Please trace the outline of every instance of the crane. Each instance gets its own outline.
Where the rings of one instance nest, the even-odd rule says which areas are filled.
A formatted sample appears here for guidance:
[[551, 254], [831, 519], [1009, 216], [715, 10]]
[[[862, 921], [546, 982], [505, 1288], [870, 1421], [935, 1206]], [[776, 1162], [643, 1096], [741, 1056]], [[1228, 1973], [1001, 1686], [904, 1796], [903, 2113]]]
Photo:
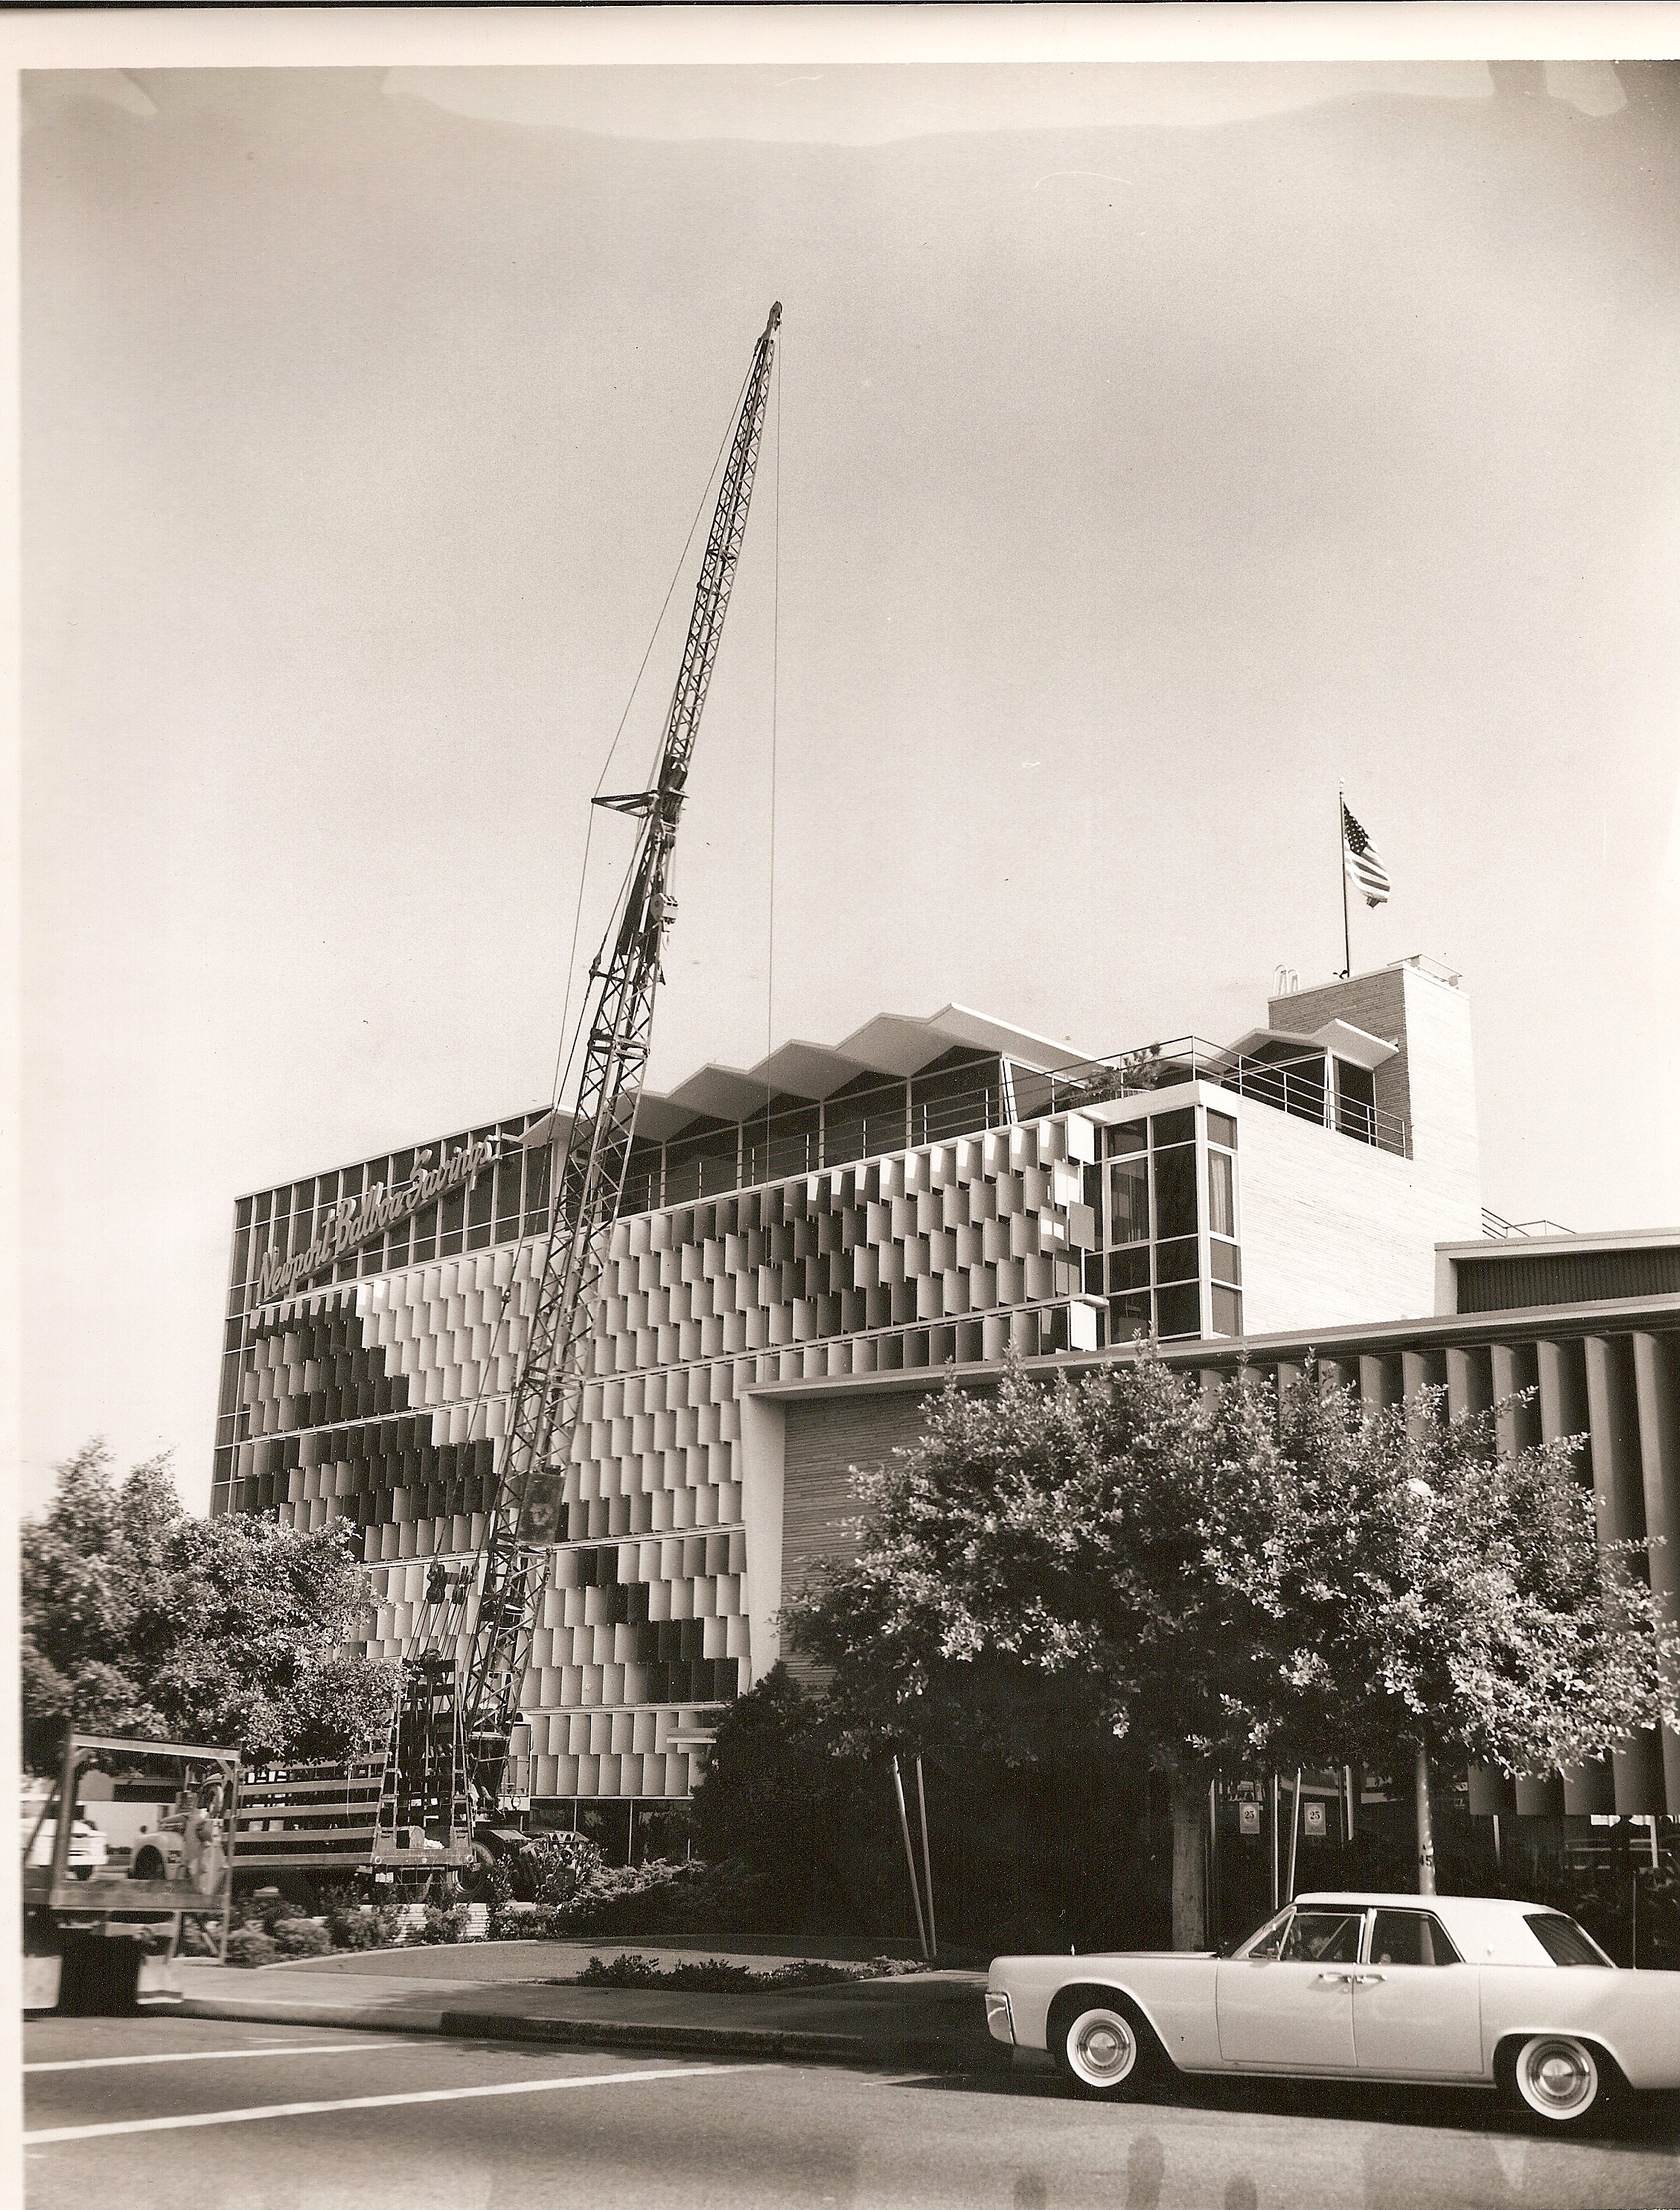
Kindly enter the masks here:
[[472, 1557], [453, 1569], [434, 1562], [400, 1669], [389, 1741], [383, 1754], [253, 1776], [245, 1784], [246, 1830], [235, 1853], [254, 1869], [468, 1871], [483, 1850], [474, 1832], [505, 1797], [509, 1747], [546, 1572], [545, 1549], [565, 1534], [565, 1473], [586, 1377], [586, 1352], [607, 1233], [620, 1210], [665, 943], [674, 910], [668, 879], [694, 746], [744, 538], [761, 444], [781, 307], [775, 304], [756, 345], [736, 414], [680, 665], [650, 787], [593, 801], [641, 823], [634, 857], [605, 939], [591, 967], [578, 1028], [584, 1039], [577, 1096], [555, 1186], [523, 1353], [517, 1373], [483, 1533]]
[[[695, 744], [744, 538], [760, 449], [781, 306], [773, 305], [752, 356], [704, 552], [682, 656], [650, 788], [593, 802], [641, 821], [635, 855], [616, 919], [590, 969], [587, 1032], [578, 1091], [553, 1200], [526, 1350], [516, 1379], [499, 1476], [477, 1562], [480, 1567], [461, 1691], [473, 1785], [480, 1802], [499, 1793], [546, 1567], [541, 1549], [564, 1534], [564, 1473], [585, 1381], [585, 1353], [607, 1233], [619, 1211], [648, 1053], [664, 942], [675, 910], [668, 881]], [[429, 1631], [433, 1649], [449, 1639], [453, 1607]]]

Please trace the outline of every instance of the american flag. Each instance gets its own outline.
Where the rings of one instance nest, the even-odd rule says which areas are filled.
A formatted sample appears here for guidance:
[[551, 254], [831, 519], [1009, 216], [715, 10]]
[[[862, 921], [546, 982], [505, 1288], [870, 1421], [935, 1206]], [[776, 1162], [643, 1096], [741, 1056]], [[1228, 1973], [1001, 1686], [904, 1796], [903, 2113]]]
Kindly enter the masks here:
[[1349, 879], [1363, 891], [1368, 905], [1374, 908], [1387, 900], [1391, 887], [1389, 877], [1368, 833], [1343, 802], [1342, 809], [1345, 866]]

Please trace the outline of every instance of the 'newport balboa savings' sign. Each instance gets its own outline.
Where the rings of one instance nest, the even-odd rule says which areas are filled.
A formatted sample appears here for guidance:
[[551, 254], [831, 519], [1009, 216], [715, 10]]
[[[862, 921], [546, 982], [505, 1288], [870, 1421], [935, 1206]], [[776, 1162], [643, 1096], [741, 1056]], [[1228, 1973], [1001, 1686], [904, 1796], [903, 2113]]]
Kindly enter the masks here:
[[296, 1286], [455, 1190], [470, 1188], [481, 1170], [497, 1156], [495, 1144], [487, 1138], [458, 1146], [435, 1169], [421, 1164], [409, 1180], [389, 1189], [377, 1182], [360, 1198], [343, 1198], [325, 1214], [320, 1230], [307, 1248], [287, 1259], [272, 1242], [263, 1253], [257, 1277], [254, 1299], [261, 1305], [282, 1296]]

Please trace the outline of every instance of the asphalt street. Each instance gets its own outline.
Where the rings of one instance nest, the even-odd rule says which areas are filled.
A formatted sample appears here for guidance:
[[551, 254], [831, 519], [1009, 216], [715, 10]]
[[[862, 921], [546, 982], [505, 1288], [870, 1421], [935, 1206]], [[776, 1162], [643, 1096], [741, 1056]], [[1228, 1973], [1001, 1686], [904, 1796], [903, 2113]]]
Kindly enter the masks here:
[[1674, 2210], [1680, 2201], [1672, 2104], [1647, 2107], [1602, 2139], [1558, 2141], [1478, 2095], [1178, 2080], [1156, 2101], [1115, 2107], [1070, 2101], [1043, 2077], [934, 2078], [789, 2064], [718, 2064], [555, 2049], [150, 2015], [130, 2020], [38, 2020], [25, 2032], [24, 2201], [35, 2210], [804, 2210], [804, 2206], [1129, 2210]]

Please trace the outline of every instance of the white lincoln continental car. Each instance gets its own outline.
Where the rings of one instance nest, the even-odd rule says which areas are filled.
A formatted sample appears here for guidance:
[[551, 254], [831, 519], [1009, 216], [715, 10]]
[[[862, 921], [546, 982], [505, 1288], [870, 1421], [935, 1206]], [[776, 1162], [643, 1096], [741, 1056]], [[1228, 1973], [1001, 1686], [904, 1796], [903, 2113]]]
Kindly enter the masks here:
[[1680, 2088], [1680, 1971], [1620, 1971], [1574, 1920], [1554, 1910], [1514, 1900], [1397, 1894], [1302, 1894], [1227, 1955], [1181, 1952], [1000, 1957], [991, 1965], [985, 2004], [992, 2036], [1022, 2050], [1048, 2050], [1075, 2092], [1120, 2099], [1139, 2092], [1167, 2064], [1186, 2073], [1267, 2074], [1496, 2086], [1559, 2127], [1580, 2122], [1621, 2091]]

